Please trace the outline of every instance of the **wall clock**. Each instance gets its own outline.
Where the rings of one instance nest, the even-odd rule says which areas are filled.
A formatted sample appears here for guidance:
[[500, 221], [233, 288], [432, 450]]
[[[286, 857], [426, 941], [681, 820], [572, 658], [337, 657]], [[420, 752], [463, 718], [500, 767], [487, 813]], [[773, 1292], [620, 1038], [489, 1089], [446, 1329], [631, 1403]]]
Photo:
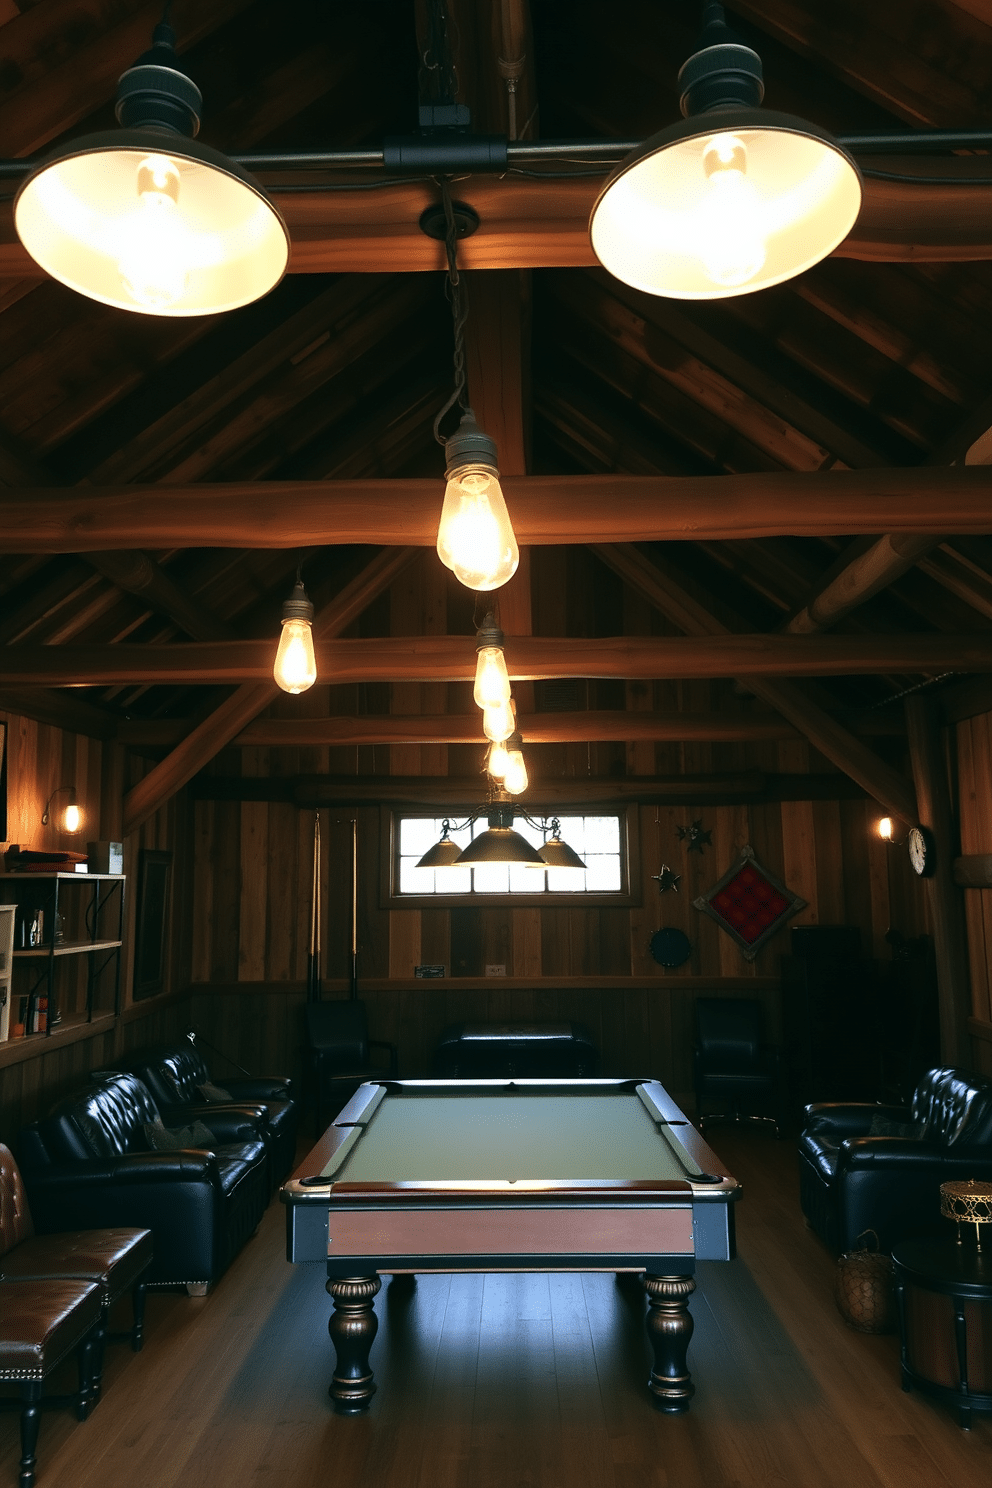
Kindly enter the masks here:
[[687, 935], [680, 929], [672, 927], [658, 929], [652, 936], [649, 943], [651, 953], [656, 962], [666, 968], [675, 968], [684, 964], [689, 958], [691, 951], [691, 943]]
[[910, 829], [907, 838], [907, 847], [911, 865], [916, 874], [922, 877], [929, 877], [933, 875], [936, 865], [935, 841], [932, 834], [926, 827], [915, 826]]

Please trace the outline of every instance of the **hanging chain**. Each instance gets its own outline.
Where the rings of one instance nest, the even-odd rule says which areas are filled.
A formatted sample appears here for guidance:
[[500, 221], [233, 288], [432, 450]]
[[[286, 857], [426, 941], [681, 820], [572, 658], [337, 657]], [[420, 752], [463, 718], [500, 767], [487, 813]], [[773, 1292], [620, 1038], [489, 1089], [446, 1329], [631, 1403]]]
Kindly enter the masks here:
[[445, 178], [438, 178], [446, 222], [445, 244], [448, 267], [448, 296], [451, 304], [454, 334], [454, 390], [435, 418], [433, 428], [435, 440], [443, 446], [447, 441], [440, 431], [440, 424], [447, 413], [457, 402], [463, 413], [472, 413], [466, 394], [464, 331], [468, 316], [468, 303], [467, 290], [461, 278], [457, 263], [457, 228], [448, 183]]

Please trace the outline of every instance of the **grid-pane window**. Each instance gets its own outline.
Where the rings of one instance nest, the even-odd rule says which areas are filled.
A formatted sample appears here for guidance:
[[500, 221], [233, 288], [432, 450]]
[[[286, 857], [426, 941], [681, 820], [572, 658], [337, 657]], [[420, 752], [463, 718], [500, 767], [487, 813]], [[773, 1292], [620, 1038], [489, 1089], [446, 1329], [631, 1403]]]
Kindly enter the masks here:
[[[396, 817], [397, 870], [394, 878], [398, 896], [438, 896], [543, 895], [622, 894], [626, 883], [625, 836], [620, 814], [559, 815], [561, 837], [584, 861], [585, 869], [543, 868], [495, 863], [471, 867], [417, 868], [417, 862], [442, 836], [444, 817]], [[546, 828], [534, 827], [521, 816], [514, 819], [513, 830], [539, 850], [551, 835], [550, 816]], [[451, 840], [462, 848], [489, 828], [485, 816], [467, 826], [448, 830]]]

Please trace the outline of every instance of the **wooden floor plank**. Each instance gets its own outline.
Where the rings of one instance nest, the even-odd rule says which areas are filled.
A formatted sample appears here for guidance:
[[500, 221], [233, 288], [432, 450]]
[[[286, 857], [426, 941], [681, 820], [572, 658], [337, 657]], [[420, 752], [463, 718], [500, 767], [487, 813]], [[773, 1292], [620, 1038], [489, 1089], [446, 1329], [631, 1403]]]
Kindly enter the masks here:
[[[421, 1277], [385, 1283], [376, 1303], [381, 1327], [372, 1354], [379, 1389], [365, 1417], [336, 1417], [326, 1395], [334, 1360], [326, 1328], [331, 1309], [320, 1265], [289, 1266], [284, 1259], [284, 1212], [272, 1203], [257, 1233], [207, 1299], [156, 1293], [149, 1298], [146, 1348], [139, 1357], [118, 1346], [109, 1350], [103, 1400], [86, 1424], [65, 1412], [46, 1413], [41, 1429], [39, 1488], [284, 1488], [325, 1488], [329, 1482], [353, 1488], [987, 1488], [992, 1466], [992, 1420], [977, 1415], [965, 1433], [952, 1412], [920, 1393], [900, 1389], [897, 1339], [859, 1335], [844, 1324], [833, 1301], [835, 1261], [801, 1222], [794, 1147], [759, 1133], [713, 1127], [710, 1138], [746, 1190], [738, 1210], [739, 1260], [699, 1266], [690, 1361], [698, 1391], [687, 1415], [669, 1418], [653, 1409], [645, 1384], [650, 1364], [643, 1293], [637, 1279], [595, 1274]], [[17, 1418], [0, 1415], [0, 1482], [16, 1482]]]

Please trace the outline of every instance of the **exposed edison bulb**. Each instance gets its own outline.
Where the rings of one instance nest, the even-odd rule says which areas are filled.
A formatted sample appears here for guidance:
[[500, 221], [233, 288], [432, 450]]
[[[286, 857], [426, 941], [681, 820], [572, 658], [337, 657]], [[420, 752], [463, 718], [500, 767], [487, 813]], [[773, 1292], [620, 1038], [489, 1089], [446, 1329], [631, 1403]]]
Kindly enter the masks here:
[[466, 587], [479, 591], [489, 591], [507, 583], [519, 564], [519, 552], [495, 467], [473, 462], [449, 472], [437, 539], [437, 551], [442, 561]]
[[878, 822], [877, 826], [878, 834], [884, 841], [891, 842], [893, 839], [894, 828], [892, 819], [888, 817], [883, 817]]
[[516, 728], [516, 722], [512, 706], [509, 702], [496, 707], [485, 708], [483, 712], [483, 729], [486, 737], [495, 743], [500, 743], [509, 738]]
[[273, 670], [274, 678], [279, 687], [287, 693], [298, 694], [310, 688], [315, 682], [317, 673], [311, 625], [307, 620], [292, 618], [282, 620], [282, 627]]
[[81, 813], [79, 807], [75, 803], [71, 803], [65, 809], [63, 819], [63, 829], [66, 834], [74, 834], [79, 831], [81, 824]]
[[477, 705], [483, 709], [499, 707], [508, 704], [511, 693], [511, 688], [503, 650], [500, 646], [487, 646], [478, 648], [478, 654], [474, 693], [474, 699]]
[[528, 775], [522, 751], [519, 746], [507, 750], [508, 759], [506, 771], [504, 777], [504, 788], [512, 795], [519, 795], [528, 787]]
[[122, 284], [135, 303], [154, 309], [169, 308], [182, 299], [188, 288], [190, 243], [179, 212], [180, 175], [176, 166], [167, 156], [151, 155], [141, 161], [136, 171], [137, 207], [124, 218], [120, 226], [122, 245], [117, 264]]
[[501, 779], [505, 777], [509, 763], [509, 755], [504, 741], [497, 741], [492, 744], [489, 753], [487, 763], [487, 771], [494, 778]]
[[708, 185], [699, 214], [699, 253], [706, 276], [716, 285], [731, 287], [745, 284], [757, 275], [766, 262], [766, 245], [761, 223], [761, 204], [757, 193], [747, 178], [747, 151], [742, 141], [734, 135], [724, 133], [711, 138], [704, 148], [702, 162]]

